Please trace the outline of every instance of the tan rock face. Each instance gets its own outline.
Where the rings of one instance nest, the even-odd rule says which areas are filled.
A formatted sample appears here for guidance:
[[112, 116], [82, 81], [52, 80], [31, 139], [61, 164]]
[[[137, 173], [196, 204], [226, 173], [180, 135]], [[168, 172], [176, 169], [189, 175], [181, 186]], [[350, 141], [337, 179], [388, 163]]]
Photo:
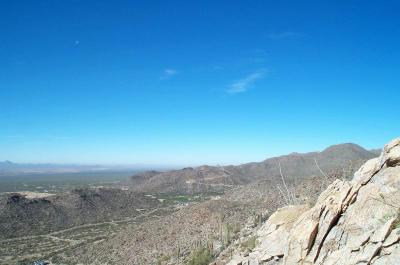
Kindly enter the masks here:
[[[280, 209], [273, 214], [269, 219], [267, 223], [259, 230], [257, 234], [260, 245], [254, 250], [260, 254], [260, 261], [265, 261], [275, 260], [283, 257], [285, 248], [288, 242], [289, 234], [291, 228], [301, 214], [308, 210], [308, 206], [303, 205], [299, 206], [290, 206]], [[257, 255], [252, 255], [255, 256], [257, 259]]]
[[299, 216], [309, 209], [309, 207], [305, 205], [299, 205], [295, 206], [288, 206], [280, 209], [270, 216], [268, 220], [257, 233], [257, 240], [259, 243], [255, 249], [247, 257], [235, 256], [227, 265], [242, 265], [265, 264], [277, 264], [281, 263], [286, 247], [288, 244], [289, 233], [294, 223], [298, 220]]
[[[380, 157], [367, 162], [356, 172], [352, 181], [335, 180], [320, 196], [315, 206], [307, 211], [303, 208], [297, 208], [296, 213], [289, 218], [284, 214], [287, 208], [281, 210], [271, 216], [259, 233], [259, 244], [243, 264], [281, 264], [344, 264], [400, 264], [400, 139], [395, 139], [385, 146]], [[297, 219], [294, 223], [295, 215]]]

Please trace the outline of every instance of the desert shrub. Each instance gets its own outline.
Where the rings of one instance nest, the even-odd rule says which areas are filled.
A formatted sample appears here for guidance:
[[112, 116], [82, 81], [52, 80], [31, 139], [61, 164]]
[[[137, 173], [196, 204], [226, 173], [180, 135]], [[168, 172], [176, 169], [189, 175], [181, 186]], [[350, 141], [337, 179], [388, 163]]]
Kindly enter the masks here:
[[[400, 210], [398, 210], [397, 213], [396, 218], [393, 222], [392, 225], [392, 229], [399, 229], [400, 227]], [[400, 231], [397, 232], [399, 235]]]
[[251, 237], [247, 240], [241, 243], [241, 249], [244, 251], [248, 250], [251, 251], [255, 248], [256, 244], [256, 237], [254, 236], [252, 237]]
[[213, 257], [211, 252], [208, 248], [204, 247], [200, 247], [200, 248], [194, 251], [191, 255], [188, 262], [185, 264], [190, 265], [208, 265], [211, 261]]
[[263, 223], [267, 220], [269, 216], [268, 213], [262, 214], [264, 213], [258, 213], [254, 211], [251, 213], [252, 219], [252, 227], [258, 227], [262, 226]]

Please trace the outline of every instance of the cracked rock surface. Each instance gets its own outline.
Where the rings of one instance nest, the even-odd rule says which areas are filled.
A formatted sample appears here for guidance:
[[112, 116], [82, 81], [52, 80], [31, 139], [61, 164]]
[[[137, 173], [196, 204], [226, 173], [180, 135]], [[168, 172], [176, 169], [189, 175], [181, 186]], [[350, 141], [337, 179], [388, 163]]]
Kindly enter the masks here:
[[304, 206], [291, 206], [280, 209], [265, 223], [258, 233], [258, 246], [246, 257], [236, 257], [228, 264], [232, 265], [313, 264], [329, 265], [378, 264], [400, 264], [400, 137], [387, 144], [379, 157], [368, 161], [355, 173], [353, 180], [349, 181], [336, 180], [322, 193], [314, 207], [308, 209]]

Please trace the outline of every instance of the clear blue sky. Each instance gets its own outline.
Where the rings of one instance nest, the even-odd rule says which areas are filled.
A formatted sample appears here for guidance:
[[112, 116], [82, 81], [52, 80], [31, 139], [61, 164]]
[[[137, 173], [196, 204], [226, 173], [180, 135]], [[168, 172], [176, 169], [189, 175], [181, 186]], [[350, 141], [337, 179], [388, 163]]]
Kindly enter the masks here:
[[379, 147], [392, 138], [400, 135], [400, 1], [394, 1], [183, 1], [54, 1], [1, 1], [0, 6], [0, 159], [19, 162], [104, 163], [129, 163], [186, 165], [243, 163], [290, 152], [320, 150], [333, 143], [354, 142], [369, 148]]

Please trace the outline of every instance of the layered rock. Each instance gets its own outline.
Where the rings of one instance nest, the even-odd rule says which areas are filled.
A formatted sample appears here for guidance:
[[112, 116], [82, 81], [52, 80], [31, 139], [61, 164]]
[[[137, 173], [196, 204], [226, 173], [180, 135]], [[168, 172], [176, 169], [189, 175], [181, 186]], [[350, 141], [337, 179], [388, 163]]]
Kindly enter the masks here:
[[282, 209], [270, 217], [258, 233], [258, 246], [246, 257], [237, 257], [228, 264], [237, 265], [286, 264], [322, 264], [326, 265], [341, 264], [400, 264], [400, 139], [396, 139], [385, 146], [380, 156], [367, 162], [356, 172], [352, 181], [335, 180], [320, 196], [314, 207], [306, 211], [304, 206], [288, 207]]

